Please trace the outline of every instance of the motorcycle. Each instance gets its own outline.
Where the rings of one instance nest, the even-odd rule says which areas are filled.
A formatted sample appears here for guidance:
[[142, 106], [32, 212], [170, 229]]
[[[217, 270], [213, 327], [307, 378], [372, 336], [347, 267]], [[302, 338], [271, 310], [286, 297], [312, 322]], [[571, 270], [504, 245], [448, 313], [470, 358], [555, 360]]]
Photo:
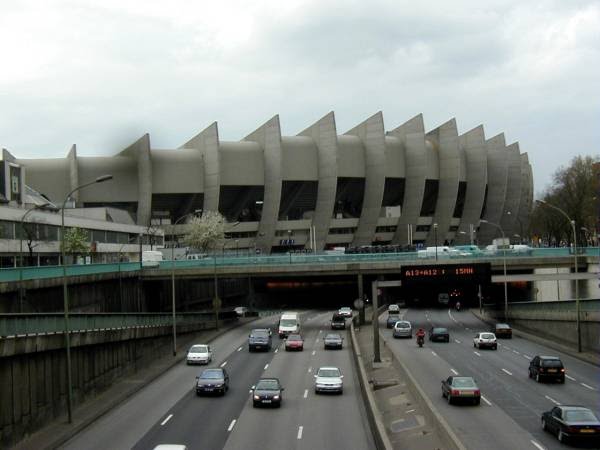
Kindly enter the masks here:
[[417, 339], [417, 343], [419, 347], [422, 347], [424, 343], [424, 337], [422, 336], [418, 336]]
[[460, 311], [461, 308], [461, 304], [460, 303], [456, 303], [455, 307], [456, 311]]

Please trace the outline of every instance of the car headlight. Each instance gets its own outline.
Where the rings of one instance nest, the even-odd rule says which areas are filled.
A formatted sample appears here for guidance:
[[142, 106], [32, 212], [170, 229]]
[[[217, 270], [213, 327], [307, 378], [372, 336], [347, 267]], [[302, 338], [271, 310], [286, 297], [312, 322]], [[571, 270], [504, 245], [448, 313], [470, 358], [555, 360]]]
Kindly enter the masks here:
[[257, 395], [254, 395], [254, 400], [258, 400], [261, 398]]
[[273, 396], [274, 401], [275, 400], [279, 400], [280, 396], [278, 395], [274, 395], [276, 396]]

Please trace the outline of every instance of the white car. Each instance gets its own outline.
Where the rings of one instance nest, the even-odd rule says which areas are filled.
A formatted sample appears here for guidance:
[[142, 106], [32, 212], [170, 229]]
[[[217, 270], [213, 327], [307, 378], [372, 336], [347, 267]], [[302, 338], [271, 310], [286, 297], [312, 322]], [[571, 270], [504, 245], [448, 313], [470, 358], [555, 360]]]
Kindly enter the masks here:
[[247, 307], [239, 306], [237, 307], [235, 307], [234, 310], [238, 316], [239, 317], [245, 317], [249, 310]]
[[342, 307], [338, 309], [338, 314], [345, 317], [350, 318], [352, 317], [352, 309], [349, 307]]
[[398, 304], [390, 304], [388, 307], [388, 314], [399, 314], [400, 312], [400, 308]]
[[335, 392], [341, 394], [343, 393], [343, 376], [338, 367], [320, 367], [315, 376], [315, 394], [323, 392]]
[[496, 351], [497, 347], [497, 340], [495, 334], [490, 332], [479, 332], [474, 338], [473, 342], [473, 346], [480, 349], [483, 348], [490, 348]]
[[188, 365], [193, 364], [209, 364], [212, 360], [212, 352], [210, 346], [202, 344], [194, 345], [189, 349], [186, 359]]

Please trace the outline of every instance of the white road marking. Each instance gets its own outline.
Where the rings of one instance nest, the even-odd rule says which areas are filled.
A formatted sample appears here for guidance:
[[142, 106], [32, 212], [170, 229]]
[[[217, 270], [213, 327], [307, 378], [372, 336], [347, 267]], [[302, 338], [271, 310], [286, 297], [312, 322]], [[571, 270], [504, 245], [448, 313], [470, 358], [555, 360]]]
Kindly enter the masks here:
[[266, 371], [269, 366], [268, 362], [264, 367], [264, 371], [265, 369]]
[[299, 426], [297, 437], [298, 440], [302, 439], [303, 427], [304, 426]]
[[464, 328], [469, 331], [470, 331], [470, 328], [468, 327]]
[[579, 383], [583, 386], [591, 390], [596, 390], [595, 388], [584, 383]]
[[312, 367], [309, 367], [308, 369], [308, 373], [311, 373], [312, 371]]
[[533, 440], [530, 441], [537, 449], [542, 450], [546, 450], [545, 447], [544, 447], [535, 441]]
[[549, 400], [554, 403], [554, 404], [559, 405], [560, 403], [552, 398], [546, 395], [545, 394], [545, 398]]
[[430, 352], [435, 356], [437, 356], [437, 354], [433, 351]]
[[459, 344], [462, 342], [456, 339], [454, 339], [455, 342]]
[[321, 334], [323, 331], [324, 330], [319, 330], [319, 334]]
[[511, 350], [511, 348], [505, 345], [505, 347], [507, 350]]
[[279, 349], [280, 348], [276, 348], [274, 352], [275, 353], [277, 353]]
[[533, 359], [532, 358], [531, 356], [527, 355], [524, 354], [523, 357], [529, 360]]
[[517, 350], [513, 350], [512, 349], [513, 353], [520, 355], [520, 352], [516, 351]]
[[409, 409], [411, 410], [407, 410], [406, 413], [408, 413], [416, 411], [415, 409]]
[[450, 311], [450, 309], [448, 309], [448, 315], [452, 321], [453, 320], [455, 323], [459, 323], [458, 322], [452, 315]]
[[239, 347], [237, 350], [238, 352], [242, 350], [243, 347]]
[[488, 406], [492, 406], [492, 403], [486, 398], [482, 395], [481, 394], [481, 398]]
[[303, 397], [306, 398], [307, 398], [308, 394], [308, 389], [305, 389]]
[[430, 318], [428, 317], [427, 316], [427, 321], [431, 322], [430, 321]]
[[312, 355], [315, 355], [316, 354], [316, 350], [313, 350]]
[[476, 351], [472, 352], [478, 356], [481, 356], [481, 354]]
[[319, 338], [317, 338], [315, 342], [318, 343], [319, 342]]
[[570, 376], [565, 374], [565, 377], [572, 381], [577, 381], [576, 379]]
[[451, 372], [455, 375], [458, 375], [458, 372], [455, 370], [451, 368], [451, 370], [450, 368]]
[[227, 365], [227, 361], [225, 361], [219, 366], [221, 367], [225, 367], [223, 366]]
[[501, 370], [507, 374], [511, 376], [513, 375], [511, 372], [503, 368]]
[[170, 414], [170, 415], [162, 421], [160, 425], [163, 426], [173, 417], [173, 414]]
[[230, 424], [227, 430], [228, 432], [232, 431], [233, 427], [235, 426], [236, 420], [235, 418]]

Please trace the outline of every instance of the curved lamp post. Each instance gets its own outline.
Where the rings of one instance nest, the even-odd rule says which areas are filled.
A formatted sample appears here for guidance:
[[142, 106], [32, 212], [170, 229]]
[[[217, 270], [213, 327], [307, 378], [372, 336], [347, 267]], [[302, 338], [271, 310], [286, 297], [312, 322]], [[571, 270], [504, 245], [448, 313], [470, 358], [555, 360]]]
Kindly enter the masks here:
[[112, 175], [104, 175], [97, 178], [93, 181], [79, 186], [68, 193], [62, 205], [61, 212], [61, 258], [63, 286], [64, 320], [65, 347], [66, 351], [67, 389], [67, 403], [68, 423], [72, 423], [72, 378], [71, 369], [69, 323], [69, 306], [66, 271], [65, 256], [65, 230], [64, 217], [65, 205], [72, 194], [79, 190], [92, 185], [96, 183], [100, 183], [112, 179]]
[[[221, 305], [221, 301], [218, 295], [218, 286], [217, 265], [216, 261], [217, 255], [215, 250], [213, 257], [214, 263], [213, 267], [214, 271], [213, 270], [214, 280], [214, 292], [213, 307], [215, 315], [215, 329], [218, 330], [219, 310]], [[234, 228], [241, 223], [238, 221], [232, 223], [228, 230]], [[226, 239], [223, 245], [223, 260], [224, 258], [224, 252], [226, 243]]]
[[435, 223], [433, 225], [434, 230], [435, 248], [435, 257], [436, 263], [438, 260], [438, 250], [437, 235], [437, 231], [438, 225], [439, 224]]
[[22, 245], [23, 243], [24, 225], [25, 218], [32, 212], [36, 210], [41, 210], [46, 209], [52, 205], [48, 202], [46, 202], [41, 205], [37, 205], [25, 212], [21, 219], [20, 224], [20, 233], [19, 256], [19, 312], [22, 313], [23, 311], [23, 290], [22, 286], [23, 280], [23, 250]]
[[[561, 213], [568, 220], [571, 225], [573, 234], [574, 244], [574, 261], [575, 277], [577, 277], [578, 273], [577, 244], [577, 239], [576, 224], [564, 210], [543, 200], [535, 200], [542, 205], [549, 207]], [[575, 286], [576, 308], [576, 321], [577, 343], [578, 352], [582, 351], [580, 320], [579, 286], [578, 279], [575, 278]]]
[[171, 240], [171, 275], [172, 297], [172, 321], [173, 343], [173, 356], [176, 356], [177, 352], [176, 347], [176, 297], [175, 274], [174, 249], [175, 243], [175, 228], [178, 223], [182, 220], [190, 216], [198, 214], [202, 212], [201, 208], [182, 216], [176, 220], [172, 227]]
[[493, 223], [481, 218], [480, 223], [488, 224], [495, 227], [500, 230], [503, 240], [503, 263], [504, 285], [504, 319], [507, 320], [508, 306], [507, 284], [506, 255], [506, 248], [505, 237], [504, 232], [502, 228], [499, 224]]

